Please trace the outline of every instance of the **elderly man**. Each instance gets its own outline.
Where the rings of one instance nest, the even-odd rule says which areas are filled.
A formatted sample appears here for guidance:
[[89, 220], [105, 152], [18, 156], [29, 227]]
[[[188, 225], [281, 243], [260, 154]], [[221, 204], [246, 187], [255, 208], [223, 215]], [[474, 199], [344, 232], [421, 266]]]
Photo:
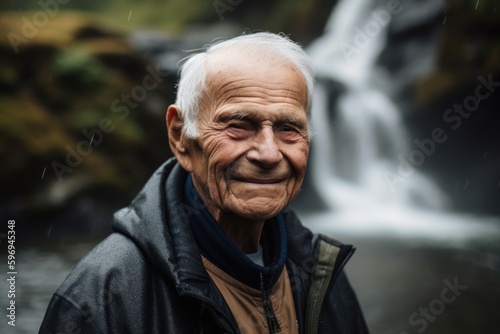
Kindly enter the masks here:
[[314, 235], [302, 226], [295, 214], [286, 208], [299, 191], [305, 174], [309, 148], [308, 115], [313, 87], [313, 70], [309, 59], [300, 47], [285, 37], [269, 33], [257, 33], [242, 36], [208, 47], [206, 51], [189, 58], [182, 67], [176, 104], [167, 109], [167, 124], [170, 146], [175, 156], [156, 172], [130, 206], [117, 212], [113, 226], [115, 232], [80, 262], [53, 296], [41, 328], [40, 333], [328, 333], [345, 334], [368, 333], [355, 295], [344, 274], [343, 267], [354, 249], [321, 235]]

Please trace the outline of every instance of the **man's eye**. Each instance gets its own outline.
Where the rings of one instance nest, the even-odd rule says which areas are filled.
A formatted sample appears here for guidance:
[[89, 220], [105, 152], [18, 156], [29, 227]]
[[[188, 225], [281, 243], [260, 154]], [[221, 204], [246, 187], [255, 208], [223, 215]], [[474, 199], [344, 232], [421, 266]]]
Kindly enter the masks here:
[[242, 130], [247, 129], [247, 126], [245, 124], [241, 123], [231, 123], [227, 126], [230, 128], [234, 129], [238, 129]]
[[292, 126], [285, 124], [283, 124], [278, 127], [279, 132], [280, 131], [287, 132], [291, 132], [296, 131], [296, 128]]

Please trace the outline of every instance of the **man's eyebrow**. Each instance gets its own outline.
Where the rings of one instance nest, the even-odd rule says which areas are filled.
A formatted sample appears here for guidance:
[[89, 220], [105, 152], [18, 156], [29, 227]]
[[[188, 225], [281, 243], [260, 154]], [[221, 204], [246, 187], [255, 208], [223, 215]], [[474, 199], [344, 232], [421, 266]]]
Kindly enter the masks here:
[[221, 114], [218, 118], [217, 116], [217, 120], [222, 122], [226, 122], [237, 119], [238, 120], [244, 120], [257, 122], [258, 118], [253, 115], [250, 114], [243, 111], [238, 111], [234, 112]]
[[[240, 120], [258, 123], [261, 119], [255, 115], [244, 111], [238, 111], [234, 112], [221, 114], [218, 118], [217, 116], [217, 121], [222, 122], [228, 122], [232, 120]], [[273, 123], [276, 124], [291, 124], [299, 129], [303, 129], [307, 127], [307, 123], [301, 121], [296, 117], [288, 115], [278, 116]]]
[[285, 116], [285, 117], [278, 119], [277, 123], [286, 124], [290, 124], [300, 129], [306, 128], [307, 124], [305, 124], [295, 117], [291, 116]]

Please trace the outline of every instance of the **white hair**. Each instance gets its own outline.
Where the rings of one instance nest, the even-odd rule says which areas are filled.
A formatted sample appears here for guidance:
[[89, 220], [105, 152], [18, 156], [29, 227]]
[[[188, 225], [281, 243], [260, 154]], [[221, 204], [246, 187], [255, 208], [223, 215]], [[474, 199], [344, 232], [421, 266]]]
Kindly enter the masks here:
[[295, 43], [283, 34], [277, 34], [266, 32], [261, 32], [257, 33], [243, 35], [221, 42], [215, 43], [206, 47], [205, 51], [188, 57], [180, 69], [180, 79], [178, 85], [176, 104], [180, 109], [183, 119], [183, 132], [189, 138], [194, 138], [198, 137], [197, 118], [200, 105], [200, 101], [206, 88], [206, 76], [205, 63], [207, 56], [215, 51], [227, 48], [233, 48], [244, 49], [244, 51], [256, 51], [270, 57], [282, 59], [293, 64], [297, 68], [304, 78], [307, 88], [307, 108], [306, 112], [309, 114], [311, 106], [312, 98], [314, 87], [314, 80], [315, 72], [311, 60], [299, 44]]

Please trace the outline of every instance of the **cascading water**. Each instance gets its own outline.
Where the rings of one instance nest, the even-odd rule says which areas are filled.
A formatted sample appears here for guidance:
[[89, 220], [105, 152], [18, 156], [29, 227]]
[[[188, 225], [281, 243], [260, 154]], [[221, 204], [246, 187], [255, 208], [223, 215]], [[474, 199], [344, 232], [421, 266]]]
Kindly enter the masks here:
[[[389, 7], [391, 2], [366, 0], [341, 0], [329, 19], [324, 36], [315, 41], [308, 49], [317, 71], [317, 87], [313, 101], [312, 118], [314, 148], [311, 155], [312, 181], [315, 188], [333, 212], [316, 219], [330, 225], [338, 220], [345, 229], [385, 233], [389, 232], [413, 236], [419, 235], [449, 237], [452, 224], [454, 229], [463, 225], [458, 235], [469, 234], [476, 228], [467, 223], [468, 218], [453, 216], [438, 210], [446, 208], [447, 199], [434, 183], [407, 162], [410, 139], [403, 123], [400, 110], [388, 95], [384, 83], [389, 75], [377, 64], [377, 60], [386, 45], [388, 28], [392, 17], [400, 14], [405, 8]], [[406, 169], [404, 175], [400, 175], [402, 169]]]
[[[397, 107], [376, 84], [376, 76], [381, 72], [376, 65], [376, 61], [384, 47], [391, 13], [387, 9], [374, 6], [373, 1], [357, 0], [340, 2], [328, 22], [325, 35], [314, 43], [308, 50], [318, 72], [318, 85], [313, 106], [313, 126], [317, 131], [316, 141], [331, 148], [326, 148], [330, 154], [320, 152], [313, 157], [315, 183], [327, 199], [333, 199], [338, 206], [339, 202], [347, 205], [351, 200], [341, 201], [346, 195], [336, 196], [334, 189], [339, 188], [334, 184], [344, 180], [351, 183], [353, 193], [360, 192], [399, 202], [411, 203], [411, 198], [417, 196], [420, 200], [428, 198], [427, 205], [442, 209], [445, 200], [436, 188], [415, 170], [410, 177], [419, 180], [417, 187], [413, 189], [410, 180], [393, 180], [393, 171], [398, 169], [399, 156], [404, 157], [408, 151], [407, 145], [408, 139]], [[324, 188], [325, 183], [334, 183]], [[331, 93], [335, 96], [332, 102]]]

